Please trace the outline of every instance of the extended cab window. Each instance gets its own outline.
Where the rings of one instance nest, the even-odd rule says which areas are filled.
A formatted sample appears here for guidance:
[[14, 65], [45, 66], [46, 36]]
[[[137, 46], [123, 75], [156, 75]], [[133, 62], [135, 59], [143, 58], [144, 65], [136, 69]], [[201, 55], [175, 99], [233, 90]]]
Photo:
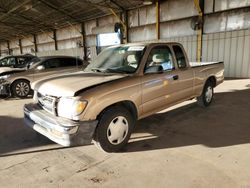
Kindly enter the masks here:
[[184, 53], [181, 47], [177, 45], [174, 45], [173, 48], [176, 58], [177, 64], [180, 69], [185, 68], [187, 67], [186, 60]]
[[174, 65], [172, 55], [169, 47], [165, 46], [160, 46], [152, 49], [147, 60], [147, 63], [145, 69], [147, 69], [152, 66], [162, 66], [163, 70], [163, 71], [172, 70], [174, 69]]

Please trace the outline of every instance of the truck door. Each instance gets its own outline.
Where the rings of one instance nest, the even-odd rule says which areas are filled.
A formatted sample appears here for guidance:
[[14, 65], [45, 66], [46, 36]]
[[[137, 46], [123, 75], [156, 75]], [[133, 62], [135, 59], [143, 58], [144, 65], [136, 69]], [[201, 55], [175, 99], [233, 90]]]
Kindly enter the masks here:
[[[175, 93], [180, 90], [176, 87], [178, 82], [178, 78], [176, 75], [177, 71], [174, 62], [173, 53], [168, 45], [161, 45], [152, 48], [149, 54], [144, 70], [144, 74], [142, 77], [142, 106], [144, 114], [149, 114], [154, 112], [159, 111], [165, 108], [176, 101]], [[157, 71], [158, 68], [163, 70]]]
[[171, 46], [175, 55], [175, 61], [177, 65], [176, 74], [178, 78], [176, 85], [177, 88], [175, 96], [178, 100], [186, 100], [194, 96], [194, 73], [193, 69], [189, 66], [187, 57], [183, 49], [180, 45], [176, 44], [175, 44]]

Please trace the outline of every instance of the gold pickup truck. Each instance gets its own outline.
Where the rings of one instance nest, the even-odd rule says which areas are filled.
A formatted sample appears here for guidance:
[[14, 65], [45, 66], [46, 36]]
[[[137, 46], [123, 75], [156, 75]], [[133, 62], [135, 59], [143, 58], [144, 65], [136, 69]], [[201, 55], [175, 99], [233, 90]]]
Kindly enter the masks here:
[[114, 152], [120, 150], [128, 141], [135, 126], [136, 120], [141, 119], [174, 105], [193, 98], [197, 98], [198, 104], [204, 107], [208, 106], [212, 102], [213, 96], [213, 88], [224, 81], [224, 66], [223, 62], [211, 62], [189, 63], [187, 56], [181, 44], [177, 43], [138, 43], [136, 44], [128, 44], [110, 47], [102, 51], [99, 55], [84, 71], [52, 77], [34, 82], [31, 86], [34, 91], [34, 103], [24, 105], [25, 121], [27, 125], [57, 143], [66, 146], [89, 144], [92, 140], [102, 149], [107, 152]]

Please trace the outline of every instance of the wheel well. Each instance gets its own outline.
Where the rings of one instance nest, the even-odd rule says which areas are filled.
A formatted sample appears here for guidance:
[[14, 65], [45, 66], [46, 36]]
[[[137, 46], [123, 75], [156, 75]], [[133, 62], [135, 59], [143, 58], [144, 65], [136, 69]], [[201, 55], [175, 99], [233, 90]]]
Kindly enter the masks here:
[[216, 80], [215, 76], [210, 76], [207, 80], [206, 82], [211, 82], [214, 88], [216, 85]]
[[30, 81], [26, 79], [16, 79], [18, 80], [14, 80], [10, 85], [10, 89], [12, 90], [13, 84], [17, 82], [17, 81], [21, 81], [22, 80], [27, 81], [30, 85]]
[[101, 115], [109, 108], [116, 106], [121, 106], [125, 108], [133, 115], [136, 120], [137, 120], [138, 116], [137, 108], [136, 108], [135, 104], [131, 101], [125, 100], [127, 101], [121, 101], [113, 104], [109, 106], [102, 110], [100, 114], [97, 117], [97, 119], [100, 119]]

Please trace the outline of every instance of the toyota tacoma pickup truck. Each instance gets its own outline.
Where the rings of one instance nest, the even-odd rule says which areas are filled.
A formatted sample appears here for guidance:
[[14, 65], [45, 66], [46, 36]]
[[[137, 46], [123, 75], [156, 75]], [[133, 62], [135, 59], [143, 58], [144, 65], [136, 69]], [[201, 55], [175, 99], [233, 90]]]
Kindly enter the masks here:
[[204, 107], [209, 106], [213, 99], [213, 88], [224, 81], [224, 66], [223, 62], [206, 62], [189, 63], [187, 56], [181, 44], [177, 43], [139, 43], [135, 44], [127, 44], [109, 47], [102, 51], [93, 62], [88, 65], [85, 70], [73, 73], [48, 78], [36, 81], [32, 85], [34, 92], [34, 103], [24, 105], [25, 122], [28, 126], [55, 142], [64, 146], [82, 145], [89, 144], [93, 141], [98, 147], [107, 152], [115, 152], [119, 150], [128, 142], [137, 120], [144, 118], [169, 107], [190, 99], [197, 98], [198, 104]]

